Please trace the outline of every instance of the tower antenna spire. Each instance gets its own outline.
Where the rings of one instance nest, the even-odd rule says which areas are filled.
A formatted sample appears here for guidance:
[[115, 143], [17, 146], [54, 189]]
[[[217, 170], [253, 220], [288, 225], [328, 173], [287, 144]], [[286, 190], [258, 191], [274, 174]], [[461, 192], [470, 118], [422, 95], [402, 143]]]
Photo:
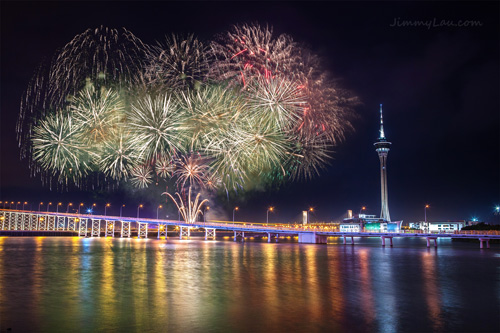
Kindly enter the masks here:
[[386, 140], [383, 126], [383, 115], [382, 104], [380, 104], [380, 135], [379, 139], [382, 140]]

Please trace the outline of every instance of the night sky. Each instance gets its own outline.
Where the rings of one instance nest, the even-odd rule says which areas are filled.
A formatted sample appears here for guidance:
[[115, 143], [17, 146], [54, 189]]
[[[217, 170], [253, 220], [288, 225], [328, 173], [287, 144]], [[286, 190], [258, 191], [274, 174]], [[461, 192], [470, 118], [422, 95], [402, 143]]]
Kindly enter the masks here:
[[[302, 211], [313, 205], [315, 211], [312, 221], [338, 219], [350, 208], [356, 213], [365, 205], [369, 214], [380, 215], [380, 192], [379, 161], [373, 145], [378, 136], [379, 103], [384, 103], [385, 135], [392, 144], [388, 159], [388, 186], [390, 215], [393, 220], [415, 221], [423, 219], [425, 204], [429, 204], [428, 219], [434, 221], [478, 218], [487, 222], [499, 221], [492, 211], [500, 201], [499, 6], [499, 2], [365, 2], [174, 2], [137, 3], [133, 2], [11, 2], [1, 1], [1, 157], [0, 200], [29, 201], [36, 210], [39, 201], [97, 203], [97, 213], [102, 213], [105, 202], [112, 203], [108, 214], [117, 214], [121, 202], [126, 204], [124, 215], [134, 215], [139, 202], [145, 204], [142, 216], [156, 217], [156, 206], [165, 199], [153, 191], [102, 191], [90, 192], [73, 189], [62, 192], [42, 186], [39, 176], [31, 178], [27, 160], [20, 160], [15, 129], [21, 97], [38, 64], [50, 58], [77, 34], [102, 25], [114, 28], [125, 27], [146, 43], [152, 44], [172, 33], [193, 33], [206, 42], [235, 24], [256, 22], [273, 26], [276, 34], [287, 33], [324, 58], [324, 67], [340, 80], [342, 86], [354, 92], [363, 101], [356, 109], [358, 116], [354, 123], [355, 130], [337, 147], [331, 166], [312, 181], [291, 183], [269, 191], [247, 193], [229, 202], [222, 197], [210, 205], [230, 219], [234, 205], [240, 206], [236, 219], [264, 222], [268, 205], [277, 207], [270, 220], [277, 223], [298, 220]], [[482, 26], [456, 27], [440, 24], [442, 20], [457, 22], [461, 20], [479, 21]], [[401, 26], [403, 21], [432, 21], [434, 26]], [[162, 214], [175, 214], [170, 205]]]

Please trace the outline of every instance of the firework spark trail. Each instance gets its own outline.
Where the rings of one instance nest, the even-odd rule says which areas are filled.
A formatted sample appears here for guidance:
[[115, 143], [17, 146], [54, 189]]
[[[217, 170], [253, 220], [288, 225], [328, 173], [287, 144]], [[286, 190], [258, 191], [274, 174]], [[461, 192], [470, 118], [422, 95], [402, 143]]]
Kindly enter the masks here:
[[166, 195], [170, 197], [175, 204], [183, 218], [186, 223], [195, 223], [198, 215], [202, 215], [201, 207], [208, 202], [208, 199], [203, 199], [205, 200], [199, 201], [201, 193], [198, 193], [194, 201], [192, 201], [191, 196], [191, 187], [189, 187], [187, 207], [182, 199], [181, 195], [177, 192], [175, 193], [180, 201], [178, 203], [173, 196], [167, 192], [161, 193]]

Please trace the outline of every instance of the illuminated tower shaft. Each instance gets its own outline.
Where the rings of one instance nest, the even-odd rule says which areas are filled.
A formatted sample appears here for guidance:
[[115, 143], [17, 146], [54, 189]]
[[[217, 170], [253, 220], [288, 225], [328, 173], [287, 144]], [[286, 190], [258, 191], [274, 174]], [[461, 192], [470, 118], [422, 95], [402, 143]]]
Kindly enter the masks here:
[[390, 150], [391, 142], [388, 142], [385, 136], [384, 132], [383, 125], [382, 104], [380, 104], [380, 133], [378, 142], [374, 143], [375, 147], [379, 157], [380, 163], [381, 189], [381, 209], [380, 218], [390, 222], [390, 217], [388, 205], [387, 175], [387, 158], [389, 150]]

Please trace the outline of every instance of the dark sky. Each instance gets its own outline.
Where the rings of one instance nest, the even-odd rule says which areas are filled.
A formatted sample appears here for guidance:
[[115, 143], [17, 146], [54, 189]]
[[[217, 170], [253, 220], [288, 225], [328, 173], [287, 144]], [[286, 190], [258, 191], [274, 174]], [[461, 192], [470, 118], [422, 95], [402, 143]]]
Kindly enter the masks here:
[[[148, 192], [92, 192], [76, 190], [62, 192], [42, 186], [40, 177], [31, 178], [27, 162], [19, 158], [15, 129], [21, 97], [37, 67], [78, 34], [101, 25], [116, 28], [125, 27], [146, 43], [153, 43], [172, 33], [193, 33], [203, 40], [210, 40], [215, 34], [228, 30], [232, 24], [257, 22], [272, 25], [276, 33], [287, 33], [325, 58], [325, 69], [331, 71], [344, 87], [354, 91], [364, 103], [355, 109], [360, 117], [354, 122], [355, 129], [337, 149], [331, 167], [312, 181], [287, 184], [277, 190], [243, 195], [233, 202], [211, 202], [230, 217], [234, 205], [241, 206], [236, 220], [265, 221], [267, 206], [271, 204], [277, 208], [270, 221], [283, 222], [299, 218], [301, 210], [314, 206], [316, 210], [312, 220], [335, 220], [351, 208], [356, 214], [363, 205], [369, 214], [380, 214], [380, 187], [378, 158], [373, 145], [378, 136], [378, 104], [384, 103], [385, 136], [393, 143], [388, 160], [389, 209], [393, 220], [415, 221], [423, 219], [425, 204], [429, 204], [428, 218], [433, 221], [477, 218], [493, 223], [493, 209], [500, 201], [499, 2], [186, 2], [34, 2], [13, 2], [1, 1], [1, 151], [0, 200], [30, 201], [36, 209], [39, 201], [96, 202], [101, 211], [105, 202], [111, 202], [110, 214], [117, 214], [121, 203], [127, 203], [125, 214], [135, 214], [138, 203], [145, 203], [144, 216], [156, 216], [156, 204], [165, 199]], [[478, 21], [481, 26], [448, 26], [440, 21]], [[430, 21], [432, 26], [401, 26], [403, 21]]]

